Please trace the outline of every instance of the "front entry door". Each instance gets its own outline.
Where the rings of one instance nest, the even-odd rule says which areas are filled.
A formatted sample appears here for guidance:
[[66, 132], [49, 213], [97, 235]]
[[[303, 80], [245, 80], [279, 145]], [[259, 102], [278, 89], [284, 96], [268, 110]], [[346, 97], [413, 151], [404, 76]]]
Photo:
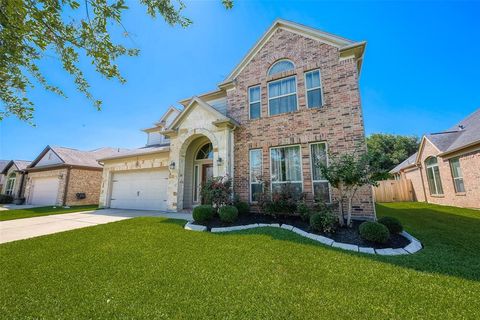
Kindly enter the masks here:
[[[211, 164], [206, 164], [202, 165], [202, 184], [206, 183], [207, 181], [213, 177], [213, 165]], [[203, 205], [203, 201], [202, 199], [202, 203]]]

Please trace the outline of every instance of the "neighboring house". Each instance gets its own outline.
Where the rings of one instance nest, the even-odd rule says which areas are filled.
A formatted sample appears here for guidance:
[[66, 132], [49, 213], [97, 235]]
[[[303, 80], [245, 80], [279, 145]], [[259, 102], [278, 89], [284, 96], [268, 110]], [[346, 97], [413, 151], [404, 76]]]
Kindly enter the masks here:
[[2, 172], [5, 167], [9, 162], [9, 160], [0, 160], [0, 194], [1, 194], [3, 190], [3, 186], [5, 181], [5, 176]]
[[[298, 24], [282, 20], [277, 20], [219, 86], [217, 90], [180, 101], [183, 111], [170, 109], [163, 118], [164, 123], [147, 130], [150, 141], [146, 147], [118, 156], [101, 159], [104, 169], [100, 206], [105, 207], [172, 210], [187, 209], [201, 203], [200, 186], [208, 177], [229, 175], [233, 178], [234, 192], [242, 200], [255, 204], [259, 193], [265, 188], [277, 190], [289, 182], [296, 190], [305, 192], [309, 200], [316, 198], [329, 202], [337, 199], [337, 194], [321, 176], [317, 160], [327, 161], [327, 150], [333, 155], [365, 152], [366, 147], [358, 81], [366, 43], [352, 41]], [[371, 217], [374, 213], [371, 187], [363, 187], [354, 201], [354, 216]], [[153, 132], [164, 136], [164, 144], [151, 145], [150, 136]]]
[[33, 205], [78, 205], [97, 204], [99, 199], [102, 171], [102, 167], [96, 160], [100, 158], [117, 154], [122, 150], [115, 148], [102, 148], [90, 151], [83, 151], [69, 148], [52, 146], [47, 146], [33, 162], [27, 167], [28, 175], [25, 190], [26, 203]]
[[444, 132], [434, 133], [423, 136], [418, 152], [413, 155], [390, 171], [397, 178], [411, 179], [417, 201], [464, 207], [480, 208], [480, 109]]
[[26, 170], [27, 167], [30, 163], [30, 161], [18, 160], [11, 160], [5, 165], [0, 173], [4, 178], [4, 183], [2, 187], [1, 192], [3, 194], [9, 195], [16, 199], [21, 197], [22, 199], [25, 188], [25, 181], [27, 173]]

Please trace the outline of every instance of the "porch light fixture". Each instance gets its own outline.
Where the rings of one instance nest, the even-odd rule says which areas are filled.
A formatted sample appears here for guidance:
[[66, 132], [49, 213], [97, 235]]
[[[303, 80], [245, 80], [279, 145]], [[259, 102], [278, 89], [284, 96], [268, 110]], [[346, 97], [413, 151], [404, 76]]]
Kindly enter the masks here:
[[175, 169], [175, 163], [176, 162], [172, 161], [169, 166], [170, 169], [173, 170]]
[[217, 165], [220, 165], [218, 166], [222, 165], [223, 161], [223, 160], [220, 156], [217, 160]]

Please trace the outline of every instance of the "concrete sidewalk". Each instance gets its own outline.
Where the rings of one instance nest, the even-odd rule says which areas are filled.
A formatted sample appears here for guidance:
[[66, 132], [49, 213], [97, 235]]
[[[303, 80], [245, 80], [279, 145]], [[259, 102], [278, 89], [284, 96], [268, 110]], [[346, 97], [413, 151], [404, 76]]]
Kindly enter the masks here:
[[97, 210], [53, 215], [13, 220], [5, 221], [0, 221], [0, 243], [4, 243], [24, 239], [66, 231], [81, 228], [139, 217], [143, 217], [147, 216], [172, 218], [177, 219], [192, 220], [192, 215], [188, 213], [172, 213], [153, 211], [123, 210], [121, 209], [105, 209], [103, 210]]

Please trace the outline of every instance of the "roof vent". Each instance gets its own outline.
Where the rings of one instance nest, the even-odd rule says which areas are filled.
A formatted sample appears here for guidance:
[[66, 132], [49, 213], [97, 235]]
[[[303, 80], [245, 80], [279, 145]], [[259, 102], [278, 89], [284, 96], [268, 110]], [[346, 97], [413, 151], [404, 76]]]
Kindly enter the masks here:
[[458, 129], [461, 131], [462, 129], [463, 131], [465, 127], [463, 126], [465, 125], [458, 125]]

